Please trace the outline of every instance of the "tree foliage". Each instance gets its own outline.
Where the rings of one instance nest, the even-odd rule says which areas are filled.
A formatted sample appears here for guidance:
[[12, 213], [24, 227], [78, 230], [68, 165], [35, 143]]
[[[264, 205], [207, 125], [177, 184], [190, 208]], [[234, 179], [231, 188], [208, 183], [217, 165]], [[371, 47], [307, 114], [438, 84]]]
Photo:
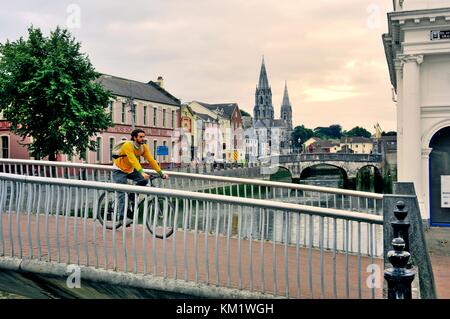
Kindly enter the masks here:
[[342, 126], [337, 124], [335, 124], [328, 127], [318, 127], [314, 129], [314, 136], [317, 137], [324, 139], [339, 139], [343, 136], [342, 130]]
[[241, 116], [251, 117], [251, 115], [247, 112], [243, 110], [240, 110], [241, 114]]
[[383, 136], [397, 136], [397, 132], [393, 131], [385, 132], [383, 130], [382, 135]]
[[[295, 128], [292, 133], [292, 144], [293, 144], [295, 148], [300, 148], [301, 144], [305, 143], [307, 140], [314, 136], [314, 134], [313, 130], [307, 128], [303, 125], [295, 127]], [[299, 137], [301, 141], [299, 144]]]
[[51, 160], [55, 160], [58, 153], [73, 155], [75, 151], [82, 154], [86, 149], [95, 150], [96, 142], [90, 139], [100, 132], [112, 126], [112, 122], [105, 110], [112, 95], [107, 91], [96, 81], [100, 75], [94, 69], [87, 56], [80, 52], [80, 43], [76, 42], [67, 30], [58, 28], [46, 38], [39, 28], [29, 27], [28, 32], [28, 39], [21, 38], [14, 42], [7, 41], [0, 45], [0, 110], [11, 124], [11, 131], [23, 138], [32, 137], [32, 142], [27, 145], [32, 156], [39, 158], [47, 157]]
[[349, 131], [344, 131], [344, 133], [343, 135], [347, 137], [363, 137], [370, 138], [372, 135], [369, 131], [362, 127], [357, 126], [355, 127]]

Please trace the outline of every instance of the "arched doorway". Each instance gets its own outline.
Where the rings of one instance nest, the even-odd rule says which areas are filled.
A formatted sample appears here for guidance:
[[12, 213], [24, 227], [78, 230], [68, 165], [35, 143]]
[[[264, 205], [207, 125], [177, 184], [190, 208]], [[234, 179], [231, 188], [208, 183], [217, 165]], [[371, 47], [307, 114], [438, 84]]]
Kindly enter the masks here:
[[[443, 192], [450, 192], [450, 165], [450, 127], [446, 127], [437, 132], [432, 138], [430, 144], [432, 151], [430, 155], [429, 165], [430, 187], [430, 218], [432, 226], [437, 226], [450, 227], [450, 202], [446, 201], [444, 204], [443, 196], [444, 196]], [[447, 183], [448, 189], [446, 186]]]

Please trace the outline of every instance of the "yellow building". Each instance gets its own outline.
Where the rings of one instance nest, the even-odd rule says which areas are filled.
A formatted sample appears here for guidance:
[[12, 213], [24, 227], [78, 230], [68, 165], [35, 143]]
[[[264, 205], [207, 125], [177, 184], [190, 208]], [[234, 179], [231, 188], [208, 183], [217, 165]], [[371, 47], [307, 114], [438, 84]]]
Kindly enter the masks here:
[[345, 152], [347, 151], [356, 154], [371, 154], [373, 151], [373, 142], [370, 138], [360, 137], [342, 137], [340, 143], [340, 148], [341, 149], [336, 152]]

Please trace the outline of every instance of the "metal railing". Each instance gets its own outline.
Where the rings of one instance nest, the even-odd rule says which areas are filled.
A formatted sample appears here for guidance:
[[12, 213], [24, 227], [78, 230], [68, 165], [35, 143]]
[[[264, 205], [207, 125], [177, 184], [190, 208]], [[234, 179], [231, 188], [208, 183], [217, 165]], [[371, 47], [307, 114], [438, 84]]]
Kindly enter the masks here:
[[[167, 188], [192, 191], [212, 194], [247, 198], [262, 199], [299, 204], [303, 205], [361, 212], [378, 215], [382, 215], [383, 207], [383, 195], [379, 194], [332, 188], [309, 185], [275, 182], [251, 179], [166, 171], [171, 178], [167, 181], [161, 181], [155, 186]], [[62, 162], [53, 162], [22, 160], [0, 159], [0, 172], [37, 176], [108, 182], [112, 182], [112, 166], [93, 165]], [[151, 170], [145, 170], [150, 173], [156, 173]]]
[[[113, 184], [100, 182], [39, 177], [0, 173], [0, 255], [22, 258], [30, 258], [134, 273], [149, 274], [167, 279], [183, 279], [188, 282], [254, 291], [292, 298], [370, 298], [381, 297], [381, 289], [366, 286], [367, 268], [383, 264], [382, 217], [363, 213], [256, 199], [242, 198], [176, 190]], [[96, 221], [98, 214], [105, 213], [99, 203], [100, 196], [115, 200], [120, 192], [131, 193], [144, 198], [143, 214], [139, 216], [136, 201], [132, 227], [109, 230]], [[150, 200], [163, 203], [165, 216], [159, 226], [164, 229], [173, 224], [175, 231], [171, 237], [158, 239], [146, 229]]]

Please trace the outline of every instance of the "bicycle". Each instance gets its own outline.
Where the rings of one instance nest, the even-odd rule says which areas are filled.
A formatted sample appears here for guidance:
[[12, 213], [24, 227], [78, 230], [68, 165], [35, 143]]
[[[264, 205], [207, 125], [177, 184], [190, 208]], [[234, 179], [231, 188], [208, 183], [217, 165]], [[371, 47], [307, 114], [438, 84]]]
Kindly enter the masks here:
[[[146, 225], [151, 234], [160, 239], [169, 238], [173, 233], [175, 228], [174, 223], [174, 216], [175, 210], [174, 205], [170, 202], [168, 198], [158, 197], [156, 202], [156, 197], [147, 197], [147, 212]], [[123, 224], [123, 218], [120, 218], [120, 215], [116, 208], [116, 196], [112, 196], [112, 198], [108, 198], [108, 202], [104, 201], [107, 194], [106, 192], [99, 197], [97, 218], [102, 226], [104, 225], [107, 229], [112, 230], [120, 228]], [[135, 206], [134, 193], [128, 193], [128, 199], [127, 216], [134, 216], [134, 208]], [[144, 216], [145, 204], [146, 198], [141, 198], [137, 205], [137, 217]], [[160, 178], [159, 176], [150, 176], [150, 186], [153, 187], [153, 181]], [[130, 227], [133, 222], [125, 224], [126, 227]]]

